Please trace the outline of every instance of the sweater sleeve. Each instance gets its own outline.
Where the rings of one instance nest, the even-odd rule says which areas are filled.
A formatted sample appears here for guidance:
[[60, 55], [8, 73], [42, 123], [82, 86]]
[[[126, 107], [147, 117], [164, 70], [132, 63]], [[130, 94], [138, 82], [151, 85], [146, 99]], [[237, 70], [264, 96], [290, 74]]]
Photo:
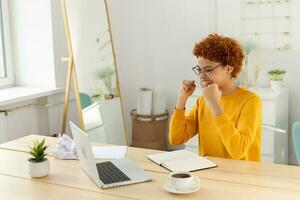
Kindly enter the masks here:
[[175, 108], [172, 116], [170, 121], [169, 134], [169, 138], [170, 144], [175, 145], [183, 144], [195, 135], [197, 134], [198, 130], [198, 99], [197, 101], [190, 110], [186, 116], [185, 114], [185, 110], [183, 109], [177, 109]]
[[224, 113], [215, 117], [215, 123], [218, 129], [219, 135], [225, 147], [233, 159], [240, 159], [244, 157], [252, 143], [258, 130], [261, 126], [262, 110], [262, 105], [261, 100], [258, 96], [254, 96], [249, 99], [244, 105], [239, 118], [237, 124], [233, 123], [229, 118], [226, 113]]

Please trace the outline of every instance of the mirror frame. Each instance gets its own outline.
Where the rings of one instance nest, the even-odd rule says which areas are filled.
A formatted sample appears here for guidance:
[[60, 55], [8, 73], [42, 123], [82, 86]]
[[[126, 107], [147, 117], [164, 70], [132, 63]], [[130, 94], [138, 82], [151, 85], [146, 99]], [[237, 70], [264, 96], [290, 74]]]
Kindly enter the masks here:
[[[71, 79], [73, 83], [76, 103], [76, 106], [79, 119], [79, 127], [83, 130], [85, 130], [82, 111], [81, 108], [81, 102], [79, 92], [78, 82], [73, 54], [71, 38], [69, 26], [68, 19], [66, 4], [65, 0], [61, 0], [61, 5], [64, 23], [64, 29], [67, 42], [68, 56], [66, 57], [62, 57], [61, 60], [68, 63], [68, 68], [66, 80], [66, 84], [64, 100], [64, 105], [63, 118], [61, 127], [61, 131], [60, 135], [62, 135], [66, 130], [67, 117], [68, 113]], [[98, 0], [100, 1], [104, 1], [104, 3], [109, 32], [111, 42], [113, 58], [115, 69], [117, 85], [120, 96], [120, 100], [124, 127], [125, 133], [126, 145], [129, 146], [128, 139], [128, 134], [125, 117], [122, 96], [120, 89], [118, 70], [114, 45], [112, 34], [109, 14], [107, 0]]]

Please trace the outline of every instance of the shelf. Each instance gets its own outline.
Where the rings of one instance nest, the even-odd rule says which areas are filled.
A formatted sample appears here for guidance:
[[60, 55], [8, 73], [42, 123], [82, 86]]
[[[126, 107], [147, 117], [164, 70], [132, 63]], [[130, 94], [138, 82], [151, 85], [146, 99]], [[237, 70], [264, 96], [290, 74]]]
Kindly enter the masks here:
[[272, 16], [274, 17], [270, 16], [266, 16], [268, 17], [241, 17], [242, 20], [264, 20], [268, 19], [272, 20], [279, 19], [287, 19], [287, 20], [291, 19], [291, 16]]
[[262, 1], [264, 0], [258, 1], [249, 1], [245, 0], [247, 1], [242, 1], [242, 4], [247, 5], [257, 5], [268, 4], [272, 4], [277, 3], [275, 4], [286, 3], [290, 3], [290, 0], [268, 0]]
[[244, 32], [246, 33], [241, 32], [240, 34], [245, 35], [273, 35], [274, 34], [279, 35], [277, 34], [286, 35], [290, 35], [290, 32], [250, 32], [248, 33]]
[[[288, 50], [291, 46], [292, 23], [291, 10], [291, 0], [241, 0], [241, 8], [243, 12], [241, 12], [240, 21], [241, 25], [240, 34], [242, 40], [251, 40], [257, 48], [262, 49], [266, 48], [276, 50]], [[285, 4], [278, 4], [283, 3]]]

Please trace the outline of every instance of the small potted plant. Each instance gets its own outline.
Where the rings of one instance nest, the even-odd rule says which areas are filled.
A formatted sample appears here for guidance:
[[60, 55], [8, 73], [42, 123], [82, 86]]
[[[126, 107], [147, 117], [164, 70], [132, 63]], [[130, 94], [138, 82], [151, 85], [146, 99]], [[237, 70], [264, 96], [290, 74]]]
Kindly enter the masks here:
[[105, 85], [107, 90], [104, 95], [104, 99], [106, 99], [106, 100], [114, 98], [113, 89], [113, 85], [115, 84], [111, 81], [114, 81], [115, 71], [113, 67], [114, 66], [107, 66], [102, 69], [97, 71], [97, 75], [100, 80], [103, 81], [104, 85]]
[[46, 158], [44, 157], [48, 154], [44, 151], [49, 147], [45, 145], [45, 139], [44, 139], [41, 141], [35, 140], [32, 147], [28, 147], [30, 148], [30, 151], [28, 152], [32, 157], [28, 159], [28, 171], [30, 176], [34, 178], [36, 178], [43, 177], [48, 175], [50, 170], [49, 160]]
[[278, 91], [282, 88], [283, 84], [283, 82], [284, 74], [287, 73], [283, 70], [278, 69], [275, 69], [268, 71], [268, 74], [270, 78], [271, 88], [274, 91]]

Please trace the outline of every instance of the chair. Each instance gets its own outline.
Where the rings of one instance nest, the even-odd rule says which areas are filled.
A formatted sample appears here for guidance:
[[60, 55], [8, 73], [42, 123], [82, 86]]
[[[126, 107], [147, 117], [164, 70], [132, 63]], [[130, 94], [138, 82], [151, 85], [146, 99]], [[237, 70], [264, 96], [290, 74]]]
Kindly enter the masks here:
[[267, 124], [263, 124], [262, 127], [264, 129], [272, 130], [273, 132], [273, 133], [277, 134], [281, 134], [283, 138], [281, 146], [281, 157], [279, 163], [284, 163], [285, 161], [285, 149], [286, 139], [286, 135], [287, 131], [284, 129], [271, 125]]
[[92, 101], [91, 103], [91, 99], [90, 96], [84, 93], [80, 93], [81, 108], [83, 109], [91, 105]]
[[292, 136], [295, 152], [298, 164], [300, 165], [300, 122], [295, 122], [293, 125]]

